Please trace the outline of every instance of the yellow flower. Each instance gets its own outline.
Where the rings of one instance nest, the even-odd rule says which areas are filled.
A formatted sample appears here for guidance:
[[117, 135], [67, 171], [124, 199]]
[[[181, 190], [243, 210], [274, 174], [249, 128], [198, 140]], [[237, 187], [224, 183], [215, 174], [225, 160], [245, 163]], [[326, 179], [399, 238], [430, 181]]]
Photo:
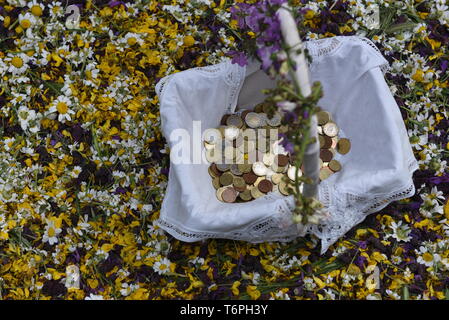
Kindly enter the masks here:
[[189, 47], [194, 45], [195, 41], [194, 37], [190, 35], [184, 37], [183, 42], [186, 47]]
[[232, 292], [235, 296], [239, 295], [239, 291], [238, 287], [240, 286], [241, 282], [239, 281], [235, 281], [232, 286], [231, 288]]
[[247, 285], [246, 291], [250, 297], [254, 300], [257, 300], [261, 295], [260, 291], [258, 290], [256, 286], [250, 285], [248, 287]]
[[416, 81], [417, 82], [423, 82], [424, 78], [423, 75], [424, 77], [424, 72], [420, 69], [418, 69], [412, 77], [412, 79]]

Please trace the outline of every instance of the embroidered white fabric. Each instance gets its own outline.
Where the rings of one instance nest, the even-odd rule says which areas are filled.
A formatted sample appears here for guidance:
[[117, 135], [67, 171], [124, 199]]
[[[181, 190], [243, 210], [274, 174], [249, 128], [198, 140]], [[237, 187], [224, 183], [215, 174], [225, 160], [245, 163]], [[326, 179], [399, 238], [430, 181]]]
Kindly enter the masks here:
[[[320, 81], [325, 94], [318, 105], [332, 113], [334, 119], [341, 129], [341, 135], [350, 138], [352, 146], [351, 152], [344, 156], [336, 155], [344, 168], [320, 184], [318, 197], [329, 213], [329, 218], [317, 225], [310, 225], [300, 232], [291, 220], [293, 198], [272, 193], [247, 203], [226, 204], [217, 200], [207, 168], [207, 161], [200, 164], [171, 164], [168, 185], [157, 224], [168, 233], [181, 241], [192, 242], [210, 238], [221, 238], [247, 241], [254, 243], [269, 241], [290, 241], [307, 233], [313, 234], [321, 240], [321, 254], [353, 227], [364, 220], [367, 215], [380, 210], [393, 201], [412, 196], [415, 191], [411, 177], [417, 166], [399, 109], [382, 74], [387, 70], [388, 63], [370, 40], [356, 36], [327, 38], [304, 43], [313, 59], [310, 68], [312, 81]], [[217, 127], [223, 114], [236, 111], [237, 99], [245, 78], [246, 69], [227, 60], [219, 64], [195, 68], [169, 75], [158, 82], [156, 89], [160, 102], [162, 131], [172, 149], [178, 142], [177, 137], [169, 137], [179, 127], [193, 133], [193, 120], [201, 121], [202, 130]]]

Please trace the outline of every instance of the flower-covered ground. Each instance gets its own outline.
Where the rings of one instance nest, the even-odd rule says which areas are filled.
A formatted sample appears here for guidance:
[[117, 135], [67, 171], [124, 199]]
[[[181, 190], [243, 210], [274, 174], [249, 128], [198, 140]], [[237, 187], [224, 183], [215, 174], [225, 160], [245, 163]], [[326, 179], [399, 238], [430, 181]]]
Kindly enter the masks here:
[[[230, 9], [235, 3], [223, 0], [52, 1], [0, 0], [0, 299], [231, 299], [449, 299], [449, 219], [448, 126], [449, 7], [445, 0], [369, 1], [292, 1], [296, 8], [302, 8], [305, 39], [357, 34], [371, 38], [391, 64], [386, 78], [401, 110], [420, 168], [413, 177], [417, 191], [414, 197], [393, 204], [368, 218], [329, 249], [324, 256], [319, 256], [319, 241], [309, 237], [288, 244], [270, 243], [255, 245], [242, 242], [219, 240], [190, 244], [182, 243], [164, 235], [153, 223], [158, 215], [166, 184], [169, 164], [166, 145], [159, 128], [158, 100], [153, 87], [161, 77], [174, 72], [218, 62], [231, 50], [238, 50], [241, 36]], [[66, 287], [66, 268], [72, 264], [80, 268], [80, 289]], [[77, 4], [82, 18], [79, 26], [66, 25], [65, 6]], [[380, 8], [381, 25], [378, 29], [367, 28], [370, 9], [377, 4]], [[379, 287], [374, 280], [377, 271], [380, 279]]]

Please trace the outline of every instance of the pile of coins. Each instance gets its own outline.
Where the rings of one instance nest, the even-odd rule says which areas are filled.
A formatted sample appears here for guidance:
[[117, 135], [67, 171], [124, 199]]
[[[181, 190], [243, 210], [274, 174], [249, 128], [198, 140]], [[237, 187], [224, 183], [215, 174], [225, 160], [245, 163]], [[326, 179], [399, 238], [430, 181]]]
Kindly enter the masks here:
[[[251, 201], [271, 192], [276, 192], [286, 195], [290, 194], [289, 189], [293, 184], [298, 170], [298, 177], [302, 177], [302, 168], [294, 167], [294, 158], [282, 146], [278, 134], [283, 129], [281, 125], [281, 114], [276, 111], [271, 118], [267, 116], [266, 105], [262, 103], [256, 106], [254, 111], [246, 110], [240, 113], [224, 115], [217, 129], [208, 129], [204, 137], [205, 156], [210, 165], [208, 169], [218, 199], [223, 202], [230, 203]], [[318, 115], [319, 127], [318, 127], [320, 147], [320, 180], [324, 180], [332, 174], [341, 170], [341, 165], [337, 160], [333, 159], [336, 151], [342, 154], [349, 153], [350, 143], [348, 139], [338, 139], [339, 130], [328, 112], [320, 111]]]
[[339, 161], [334, 159], [336, 152], [344, 155], [349, 152], [351, 147], [350, 140], [346, 138], [338, 138], [339, 130], [338, 126], [332, 120], [331, 113], [324, 111], [320, 111], [317, 113], [318, 127], [318, 135], [320, 147], [320, 168], [319, 177], [321, 182], [326, 179], [336, 172], [340, 171], [342, 167]]

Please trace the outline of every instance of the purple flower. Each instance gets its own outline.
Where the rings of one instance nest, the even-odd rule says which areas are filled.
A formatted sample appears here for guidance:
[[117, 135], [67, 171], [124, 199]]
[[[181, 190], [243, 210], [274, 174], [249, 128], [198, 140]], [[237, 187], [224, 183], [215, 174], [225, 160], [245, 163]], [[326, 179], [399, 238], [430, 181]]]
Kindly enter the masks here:
[[292, 154], [293, 152], [294, 154], [294, 144], [290, 141], [289, 141], [287, 137], [284, 133], [280, 133], [278, 136], [280, 137], [278, 138], [283, 138], [281, 142], [281, 144], [285, 150]]
[[246, 56], [243, 52], [237, 51], [231, 50], [233, 51], [230, 51], [226, 54], [232, 57], [232, 63], [236, 63], [240, 66], [242, 67], [248, 64], [248, 62]]
[[440, 67], [442, 72], [444, 73], [447, 70], [449, 63], [447, 60], [443, 60], [441, 63]]
[[109, 0], [108, 6], [112, 8], [113, 7], [117, 6], [121, 4], [123, 4], [126, 10], [126, 4], [122, 1], [111, 0], [110, 2]]

